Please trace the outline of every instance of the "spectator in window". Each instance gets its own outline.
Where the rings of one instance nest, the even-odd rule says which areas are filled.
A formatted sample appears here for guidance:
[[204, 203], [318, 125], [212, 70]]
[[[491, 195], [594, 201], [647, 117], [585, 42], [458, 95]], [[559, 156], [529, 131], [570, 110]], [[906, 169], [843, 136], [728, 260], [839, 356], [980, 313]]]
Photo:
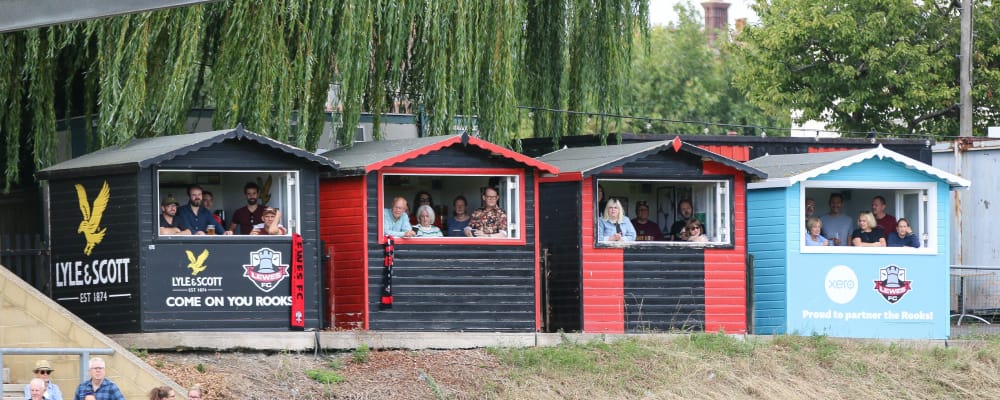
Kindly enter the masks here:
[[[215, 232], [223, 232], [224, 229], [221, 224], [217, 223], [214, 218], [214, 214], [203, 207], [203, 190], [200, 185], [194, 184], [188, 186], [187, 192], [189, 197], [189, 203], [179, 208], [177, 214], [184, 226], [188, 227], [194, 235], [203, 235], [208, 234], [210, 225]], [[225, 231], [225, 235], [232, 235], [231, 231]]]
[[684, 234], [688, 220], [692, 218], [693, 214], [693, 202], [689, 199], [682, 199], [678, 205], [676, 217], [679, 217], [671, 227], [670, 234], [670, 240], [679, 241], [684, 241], [688, 239]]
[[453, 206], [454, 212], [453, 216], [448, 219], [447, 226], [447, 235], [456, 237], [465, 236], [464, 230], [466, 226], [468, 226], [470, 219], [467, 209], [467, 201], [464, 196], [458, 195], [453, 201]]
[[[62, 395], [61, 391], [57, 385], [51, 381], [51, 376], [54, 371], [48, 360], [37, 360], [33, 371], [34, 375], [33, 383], [37, 379], [41, 381], [40, 399], [51, 400], [62, 400]], [[34, 395], [31, 384], [24, 386], [25, 398], [33, 398]]]
[[707, 236], [704, 232], [704, 224], [699, 220], [695, 218], [690, 218], [687, 222], [685, 229], [687, 239], [686, 240], [690, 242], [708, 242], [709, 240]]
[[805, 246], [831, 246], [831, 241], [826, 238], [821, 234], [822, 228], [822, 222], [819, 218], [811, 217], [806, 221], [807, 232], [805, 236]]
[[220, 216], [215, 214], [214, 203], [214, 195], [209, 191], [203, 191], [203, 203], [204, 207], [207, 211], [211, 213], [216, 222], [221, 226], [225, 225]]
[[852, 218], [842, 213], [843, 205], [843, 197], [841, 193], [831, 193], [829, 197], [829, 213], [825, 214], [820, 217], [823, 228], [822, 232], [824, 237], [832, 241], [834, 246], [846, 246], [851, 244], [849, 240], [853, 227]]
[[245, 235], [250, 234], [254, 226], [263, 220], [262, 215], [264, 209], [263, 205], [258, 205], [259, 195], [259, 188], [257, 184], [253, 182], [247, 182], [244, 186], [244, 192], [246, 199], [247, 205], [238, 209], [232, 213], [230, 225], [227, 231]]
[[814, 213], [815, 213], [815, 207], [816, 203], [815, 199], [811, 198], [806, 198], [805, 203], [805, 216], [806, 220], [812, 218]]
[[262, 216], [263, 222], [254, 226], [254, 227], [249, 235], [283, 235], [287, 234], [287, 229], [280, 224], [280, 220], [281, 214], [279, 209], [268, 207], [263, 211]]
[[606, 206], [607, 200], [606, 201], [603, 185], [598, 185], [598, 211], [603, 217], [604, 210]]
[[383, 216], [383, 233], [397, 238], [404, 237], [413, 237], [415, 234], [412, 229], [409, 217], [406, 212], [408, 208], [407, 200], [402, 197], [394, 197], [391, 208], [384, 209]]
[[896, 230], [887, 235], [887, 247], [907, 247], [920, 248], [920, 241], [917, 235], [913, 234], [908, 221], [906, 218], [899, 218], [896, 222]]
[[624, 216], [621, 203], [616, 198], [610, 198], [606, 203], [603, 215], [598, 222], [598, 236], [600, 241], [629, 242], [636, 240], [636, 231], [629, 219]]
[[886, 241], [884, 233], [875, 223], [875, 218], [871, 212], [864, 211], [859, 214], [858, 221], [859, 228], [854, 231], [851, 236], [851, 243], [853, 246], [868, 247], [886, 247]]
[[[434, 204], [433, 199], [430, 193], [426, 191], [419, 191], [414, 198], [414, 209], [418, 209], [423, 205], [428, 205], [434, 210], [438, 209]], [[431, 223], [443, 231], [444, 229], [444, 218], [437, 218]], [[409, 214], [410, 218], [410, 222], [412, 226], [416, 226], [419, 222], [417, 213]]]
[[159, 231], [160, 235], [190, 235], [191, 231], [183, 223], [180, 219], [176, 217], [179, 203], [170, 193], [161, 203], [161, 215], [159, 221]]
[[662, 232], [657, 223], [649, 219], [649, 215], [650, 209], [647, 201], [638, 201], [636, 204], [636, 217], [632, 219], [631, 223], [636, 231], [636, 241], [664, 241]]
[[881, 228], [884, 234], [888, 235], [896, 230], [896, 226], [897, 222], [895, 216], [885, 213], [886, 203], [885, 197], [880, 196], [875, 196], [872, 200], [871, 206], [873, 215], [876, 221], [876, 225]]
[[482, 199], [485, 206], [474, 211], [470, 218], [469, 224], [465, 229], [465, 235], [471, 237], [507, 237], [507, 217], [504, 211], [498, 206], [499, 196], [498, 190], [492, 187], [487, 187], [483, 192]]
[[418, 224], [412, 227], [418, 237], [442, 237], [443, 235], [442, 231], [432, 223], [435, 219], [435, 212], [431, 206], [425, 204], [420, 206], [417, 211], [418, 218]]

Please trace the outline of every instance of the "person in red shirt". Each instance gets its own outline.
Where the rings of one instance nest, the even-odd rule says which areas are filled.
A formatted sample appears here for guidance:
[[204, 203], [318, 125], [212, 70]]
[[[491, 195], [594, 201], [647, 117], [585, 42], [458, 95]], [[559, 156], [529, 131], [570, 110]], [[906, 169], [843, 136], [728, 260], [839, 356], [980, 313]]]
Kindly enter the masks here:
[[872, 213], [875, 218], [877, 226], [882, 229], [883, 235], [887, 235], [892, 232], [896, 232], [896, 218], [892, 215], [885, 213], [886, 203], [885, 197], [880, 196], [876, 196], [872, 199], [871, 210], [872, 208]]

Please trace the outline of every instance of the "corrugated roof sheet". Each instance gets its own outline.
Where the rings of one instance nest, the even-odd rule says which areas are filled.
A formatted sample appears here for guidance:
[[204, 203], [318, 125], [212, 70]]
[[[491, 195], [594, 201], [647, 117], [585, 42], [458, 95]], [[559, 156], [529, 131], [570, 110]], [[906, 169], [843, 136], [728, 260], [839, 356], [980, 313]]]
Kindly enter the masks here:
[[779, 155], [766, 155], [746, 162], [746, 164], [763, 171], [767, 173], [769, 178], [780, 178], [793, 176], [860, 154], [871, 151], [871, 149], [856, 150], [813, 153], [789, 154]]
[[761, 178], [767, 177], [765, 173], [740, 162], [717, 154], [682, 141], [678, 137], [672, 140], [652, 142], [643, 142], [614, 145], [566, 148], [538, 157], [538, 160], [557, 166], [562, 172], [580, 172], [584, 177], [595, 173], [627, 163], [650, 154], [666, 150], [684, 152], [707, 158]]
[[133, 166], [137, 169], [160, 163], [227, 140], [249, 140], [269, 146], [295, 156], [306, 159], [323, 167], [336, 168], [337, 162], [327, 158], [318, 156], [309, 152], [245, 130], [240, 126], [235, 129], [214, 131], [140, 139], [135, 139], [124, 145], [108, 147], [40, 170], [38, 174], [41, 179], [58, 172], [65, 172], [73, 170], [84, 170], [108, 167], [128, 167]]
[[388, 159], [428, 146], [451, 139], [462, 134], [433, 136], [409, 139], [386, 140], [355, 143], [352, 147], [341, 147], [322, 154], [321, 156], [336, 160], [340, 163], [340, 170], [363, 169], [367, 166]]

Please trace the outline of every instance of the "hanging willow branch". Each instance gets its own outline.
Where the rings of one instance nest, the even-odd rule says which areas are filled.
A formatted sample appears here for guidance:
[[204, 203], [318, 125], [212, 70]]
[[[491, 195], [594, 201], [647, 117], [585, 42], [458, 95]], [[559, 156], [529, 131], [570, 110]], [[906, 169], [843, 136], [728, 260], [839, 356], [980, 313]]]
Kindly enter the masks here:
[[[0, 137], [4, 137], [4, 189], [22, 183], [22, 171], [43, 168], [55, 162], [56, 118], [84, 117], [88, 150], [122, 144], [134, 138], [184, 133], [192, 108], [214, 108], [213, 127], [222, 129], [242, 123], [250, 130], [308, 149], [315, 149], [329, 114], [323, 109], [330, 85], [338, 85], [342, 125], [336, 135], [338, 142], [350, 146], [362, 110], [375, 114], [376, 138], [381, 138], [380, 115], [396, 102], [409, 102], [423, 115], [421, 132], [431, 135], [450, 134], [456, 125], [477, 126], [482, 137], [505, 146], [517, 135], [519, 103], [557, 108], [616, 110], [628, 75], [629, 55], [637, 32], [646, 31], [647, 0], [234, 0], [116, 17], [0, 35]], [[578, 127], [541, 113], [535, 117], [535, 135], [558, 137]]]

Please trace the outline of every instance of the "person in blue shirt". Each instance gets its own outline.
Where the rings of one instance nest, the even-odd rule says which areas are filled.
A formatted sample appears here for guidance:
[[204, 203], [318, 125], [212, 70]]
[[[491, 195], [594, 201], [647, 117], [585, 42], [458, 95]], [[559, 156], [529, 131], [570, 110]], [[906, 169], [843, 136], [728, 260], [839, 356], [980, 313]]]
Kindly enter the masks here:
[[830, 246], [834, 244], [821, 234], [822, 228], [822, 222], [819, 218], [813, 217], [809, 217], [806, 223], [807, 231], [805, 235], [805, 246]]
[[384, 235], [390, 235], [396, 238], [404, 237], [409, 238], [415, 235], [407, 213], [408, 207], [407, 200], [402, 197], [394, 197], [391, 209], [384, 209], [383, 218], [383, 231]]
[[[40, 379], [44, 382], [43, 394], [43, 398], [47, 400], [62, 400], [62, 394], [57, 384], [51, 382], [51, 374], [54, 372], [48, 360], [38, 360], [33, 371], [35, 379]], [[25, 398], [30, 398], [30, 384], [25, 386]]]
[[194, 235], [219, 234], [232, 235], [232, 231], [226, 231], [222, 224], [216, 221], [214, 215], [211, 211], [203, 207], [203, 190], [201, 186], [196, 184], [188, 185], [187, 191], [189, 198], [189, 203], [177, 209], [177, 217], [182, 221], [182, 225], [188, 228]]
[[899, 218], [896, 222], [896, 231], [887, 235], [887, 247], [907, 247], [920, 248], [920, 241], [917, 235], [913, 234], [908, 221], [906, 218]]
[[76, 390], [74, 399], [84, 399], [88, 393], [92, 393], [97, 400], [126, 400], [117, 385], [110, 380], [106, 378], [106, 365], [103, 359], [99, 357], [92, 357], [89, 362], [89, 371], [91, 378], [81, 383]]
[[624, 214], [621, 203], [617, 199], [611, 198], [606, 202], [604, 213], [600, 219], [598, 225], [598, 237], [600, 241], [629, 242], [635, 241], [636, 235], [636, 231], [628, 218]]

